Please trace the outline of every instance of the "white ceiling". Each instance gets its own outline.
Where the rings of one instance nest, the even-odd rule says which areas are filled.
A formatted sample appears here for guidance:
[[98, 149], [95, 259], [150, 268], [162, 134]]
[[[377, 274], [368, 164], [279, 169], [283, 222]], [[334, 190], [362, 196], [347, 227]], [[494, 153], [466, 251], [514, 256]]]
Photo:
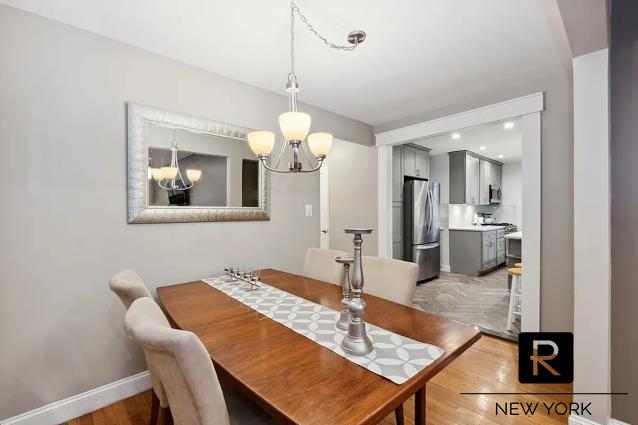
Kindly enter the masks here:
[[[522, 135], [520, 129], [520, 119], [517, 119], [508, 121], [514, 124], [514, 128], [504, 129], [504, 123], [497, 123], [460, 130], [455, 132], [447, 133], [434, 136], [415, 143], [432, 149], [431, 155], [436, 155], [459, 150], [468, 150], [489, 158], [505, 163], [520, 162], [522, 157]], [[457, 139], [452, 139], [452, 133], [458, 133], [461, 137]], [[481, 151], [480, 147], [486, 147]], [[502, 159], [498, 155], [503, 155]]]
[[[462, 100], [470, 93], [497, 88], [501, 81], [532, 77], [570, 66], [571, 54], [555, 0], [353, 0], [346, 1], [298, 0], [298, 4], [317, 28], [335, 42], [343, 43], [348, 30], [362, 28], [369, 38], [353, 53], [330, 50], [298, 24], [296, 69], [301, 85], [301, 100], [370, 124], [376, 125], [445, 106]], [[0, 2], [116, 39], [268, 90], [282, 93], [289, 66], [289, 1], [279, 0], [0, 0]]]

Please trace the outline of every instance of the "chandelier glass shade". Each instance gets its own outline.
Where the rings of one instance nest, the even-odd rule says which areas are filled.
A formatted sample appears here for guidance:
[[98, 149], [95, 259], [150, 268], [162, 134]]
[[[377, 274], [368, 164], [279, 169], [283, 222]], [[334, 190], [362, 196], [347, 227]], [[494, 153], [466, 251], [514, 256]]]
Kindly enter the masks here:
[[[275, 146], [275, 133], [268, 131], [257, 131], [249, 133], [247, 137], [250, 148], [259, 159], [267, 170], [280, 173], [288, 173], [313, 172], [319, 170], [331, 149], [333, 141], [332, 133], [322, 132], [309, 134], [312, 120], [310, 115], [299, 111], [297, 107], [297, 95], [299, 88], [297, 77], [294, 71], [294, 59], [295, 35], [294, 26], [296, 13], [312, 33], [330, 47], [337, 50], [352, 51], [367, 37], [363, 31], [354, 31], [348, 34], [347, 38], [349, 45], [335, 45], [318, 33], [299, 9], [294, 0], [290, 4], [290, 70], [286, 87], [288, 98], [289, 111], [279, 115], [279, 127], [284, 140], [273, 164], [268, 163]], [[288, 147], [291, 151], [292, 161], [288, 163], [287, 169], [280, 169], [279, 164]], [[308, 168], [305, 168], [301, 158], [302, 152], [305, 157]]]
[[202, 171], [197, 169], [186, 169], [186, 179], [183, 178], [178, 161], [178, 147], [174, 131], [174, 137], [170, 147], [171, 159], [170, 165], [157, 168], [151, 168], [151, 176], [162, 189], [173, 191], [183, 191], [192, 188], [196, 182], [200, 180], [202, 175]]

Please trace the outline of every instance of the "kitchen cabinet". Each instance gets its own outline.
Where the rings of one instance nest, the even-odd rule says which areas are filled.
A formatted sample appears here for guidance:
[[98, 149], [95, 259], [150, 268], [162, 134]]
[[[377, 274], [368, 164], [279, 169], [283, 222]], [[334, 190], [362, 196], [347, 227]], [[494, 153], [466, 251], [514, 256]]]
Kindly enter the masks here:
[[486, 205], [490, 205], [490, 186], [497, 187], [501, 187], [501, 170], [502, 164], [488, 159], [469, 151], [457, 151], [449, 153], [450, 204]]
[[505, 262], [505, 245], [504, 232], [501, 230], [490, 230], [486, 231], [474, 230], [459, 230], [449, 229], [450, 272], [455, 273], [459, 273], [469, 275], [478, 276], [494, 269]]
[[403, 172], [404, 176], [410, 177], [425, 178], [423, 179], [429, 178], [429, 151], [425, 148], [418, 147], [411, 145], [403, 145]]
[[402, 168], [403, 158], [403, 150], [402, 146], [394, 146], [392, 149], [392, 202], [401, 202], [403, 195], [403, 172]]

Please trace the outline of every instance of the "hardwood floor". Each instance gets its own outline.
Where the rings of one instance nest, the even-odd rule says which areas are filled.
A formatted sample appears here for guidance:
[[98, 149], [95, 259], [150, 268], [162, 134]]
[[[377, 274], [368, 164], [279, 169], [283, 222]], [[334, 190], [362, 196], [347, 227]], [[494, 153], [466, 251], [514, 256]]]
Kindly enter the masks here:
[[[529, 384], [523, 385], [518, 383], [518, 373], [517, 346], [512, 343], [484, 335], [478, 342], [435, 377], [427, 384], [426, 416], [428, 425], [511, 424], [552, 424], [567, 423], [567, 416], [547, 415], [543, 406], [539, 407], [534, 415], [527, 417], [523, 415], [515, 416], [496, 415], [496, 402], [502, 403], [509, 402], [570, 403], [571, 395], [555, 396], [519, 395], [513, 396], [461, 395], [460, 392], [572, 392], [572, 385], [535, 385]], [[150, 421], [150, 410], [151, 400], [150, 391], [148, 391], [68, 422], [69, 425], [148, 425]], [[414, 398], [405, 403], [405, 424], [412, 425], [414, 416]], [[395, 417], [393, 413], [382, 421], [381, 425], [395, 425]]]

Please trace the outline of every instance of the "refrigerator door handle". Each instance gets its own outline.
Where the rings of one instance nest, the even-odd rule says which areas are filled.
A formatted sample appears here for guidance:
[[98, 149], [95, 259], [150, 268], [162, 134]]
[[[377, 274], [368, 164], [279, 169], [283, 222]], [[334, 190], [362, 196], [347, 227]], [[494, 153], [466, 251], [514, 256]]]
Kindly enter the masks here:
[[423, 245], [416, 246], [416, 250], [426, 250], [435, 248], [440, 246], [440, 244], [441, 243], [438, 242], [434, 243]]

